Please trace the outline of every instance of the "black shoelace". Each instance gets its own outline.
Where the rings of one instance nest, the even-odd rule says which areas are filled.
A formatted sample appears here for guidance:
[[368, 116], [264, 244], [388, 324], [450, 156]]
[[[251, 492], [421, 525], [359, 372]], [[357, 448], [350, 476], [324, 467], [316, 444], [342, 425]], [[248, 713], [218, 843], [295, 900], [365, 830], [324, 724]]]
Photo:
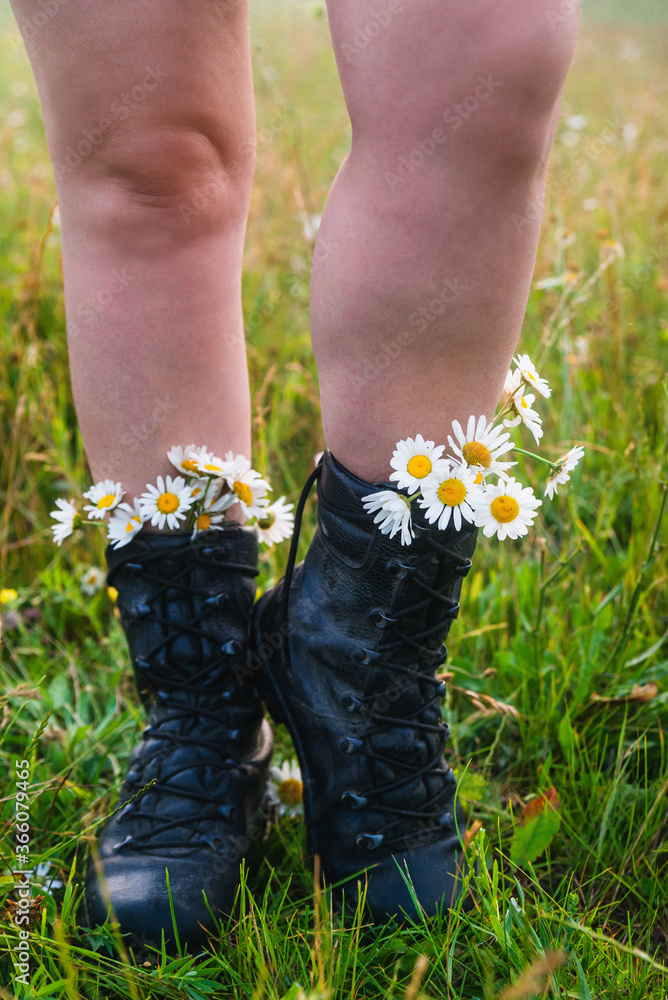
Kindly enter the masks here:
[[[370, 725], [359, 738], [343, 737], [338, 746], [345, 753], [359, 753], [370, 759], [407, 773], [393, 781], [360, 792], [343, 792], [342, 801], [354, 809], [369, 809], [386, 815], [386, 821], [376, 832], [360, 834], [357, 839], [358, 848], [374, 849], [382, 845], [391, 847], [408, 842], [415, 845], [416, 836], [428, 840], [436, 833], [455, 829], [455, 819], [452, 811], [444, 811], [445, 802], [452, 798], [453, 772], [443, 768], [442, 757], [449, 731], [440, 718], [440, 702], [445, 693], [445, 684], [435, 676], [435, 671], [445, 658], [448, 649], [442, 643], [435, 649], [424, 644], [444, 630], [457, 615], [460, 604], [447, 595], [458, 578], [466, 575], [471, 567], [471, 560], [444, 546], [435, 536], [432, 529], [420, 529], [425, 535], [430, 549], [408, 564], [393, 559], [386, 568], [400, 578], [410, 577], [425, 593], [425, 599], [387, 614], [376, 608], [369, 613], [385, 634], [376, 650], [358, 649], [354, 657], [362, 664], [378, 666], [404, 679], [407, 686], [415, 682], [432, 686], [434, 694], [423, 701], [416, 710], [398, 717], [376, 709], [384, 703], [395, 701], [400, 684], [361, 698], [349, 696], [345, 707], [353, 714], [361, 713]], [[419, 766], [376, 752], [369, 743], [373, 737], [394, 730], [398, 727], [412, 729], [417, 735], [438, 734], [437, 747], [430, 760]], [[282, 621], [288, 622], [288, 602], [304, 508], [313, 484], [323, 471], [320, 463], [307, 479], [295, 512], [295, 527], [284, 581], [282, 599]], [[430, 775], [440, 779], [440, 789], [416, 809], [402, 809], [383, 802], [383, 796], [411, 786]], [[419, 614], [426, 616], [436, 603], [445, 607], [445, 613], [438, 621], [418, 632], [409, 633], [401, 628], [401, 622]], [[446, 560], [451, 565], [438, 589], [429, 585], [419, 573], [420, 566], [436, 557], [441, 563]], [[425, 721], [424, 716], [433, 708], [438, 708], [439, 720], [436, 724]], [[405, 825], [411, 820], [411, 831], [392, 836], [392, 832]], [[410, 665], [401, 661], [411, 659]]]
[[[220, 597], [210, 595], [187, 581], [196, 564], [255, 577], [258, 569], [248, 564], [225, 562], [212, 558], [214, 549], [205, 545], [198, 548], [188, 540], [183, 545], [170, 551], [169, 559], [188, 554], [182, 570], [166, 580], [152, 565], [165, 558], [165, 552], [145, 552], [139, 559], [129, 556], [115, 565], [107, 575], [110, 586], [121, 569], [133, 572], [155, 587], [149, 603], [125, 609], [135, 619], [144, 618], [160, 626], [164, 636], [134, 663], [142, 678], [157, 691], [157, 700], [166, 713], [162, 718], [144, 729], [141, 738], [159, 741], [154, 752], [146, 752], [139, 764], [145, 774], [154, 760], [163, 756], [163, 765], [168, 762], [170, 752], [188, 746], [207, 749], [217, 757], [216, 768], [232, 774], [238, 769], [238, 761], [221, 753], [221, 738], [210, 740], [199, 734], [191, 735], [179, 731], [179, 727], [203, 718], [216, 725], [232, 745], [244, 738], [241, 731], [225, 727], [220, 718], [232, 693], [225, 685], [233, 658], [245, 653], [245, 647], [234, 639], [221, 644], [207, 634], [205, 627], [207, 616], [220, 606]], [[136, 829], [112, 850], [152, 851], [158, 848], [192, 848], [198, 845], [191, 839], [155, 839], [172, 829], [192, 830], [199, 842], [218, 850], [224, 841], [206, 831], [206, 825], [219, 821], [234, 822], [238, 819], [235, 809], [204, 790], [205, 776], [201, 777], [199, 789], [193, 781], [193, 772], [212, 767], [211, 757], [201, 763], [195, 760], [169, 770], [170, 783], [158, 780], [143, 794], [120, 810], [118, 823], [147, 821], [147, 830]], [[186, 677], [178, 676], [178, 666], [167, 677], [154, 667], [155, 657], [183, 635], [210, 645], [219, 645], [219, 655]], [[161, 602], [169, 592], [202, 602], [202, 609], [187, 621], [176, 622], [161, 613]], [[202, 812], [162, 820], [158, 814], [161, 796], [172, 796], [202, 804]], [[140, 771], [130, 771], [126, 777], [126, 784], [140, 788]], [[148, 794], [156, 796], [154, 810], [142, 809], [142, 801]], [[179, 774], [188, 772], [189, 787], [171, 783]], [[178, 695], [187, 691], [189, 703], [185, 705]]]

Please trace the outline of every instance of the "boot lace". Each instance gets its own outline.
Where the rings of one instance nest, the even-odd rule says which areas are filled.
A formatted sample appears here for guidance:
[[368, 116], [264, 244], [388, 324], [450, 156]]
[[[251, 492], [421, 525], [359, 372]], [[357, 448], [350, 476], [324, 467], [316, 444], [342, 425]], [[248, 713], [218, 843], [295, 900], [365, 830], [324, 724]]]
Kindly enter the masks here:
[[[235, 639], [224, 643], [206, 633], [206, 618], [221, 605], [222, 596], [212, 596], [189, 581], [194, 566], [214, 567], [250, 577], [258, 576], [257, 568], [248, 564], [223, 561], [215, 558], [215, 549], [209, 546], [195, 547], [189, 540], [169, 552], [170, 559], [189, 553], [182, 569], [166, 579], [156, 564], [166, 556], [163, 552], [144, 552], [138, 561], [130, 555], [113, 566], [108, 575], [109, 586], [123, 569], [139, 576], [154, 588], [148, 602], [124, 609], [134, 620], [143, 619], [159, 626], [163, 635], [142, 657], [134, 659], [134, 665], [146, 687], [153, 688], [163, 713], [142, 731], [142, 741], [157, 741], [153, 751], [142, 748], [139, 764], [141, 770], [131, 769], [125, 780], [126, 786], [141, 786], [141, 772], [149, 772], [153, 762], [161, 758], [163, 769], [171, 755], [186, 746], [211, 751], [203, 760], [190, 760], [184, 765], [169, 764], [169, 783], [159, 779], [119, 811], [118, 823], [131, 822], [134, 828], [112, 851], [150, 851], [156, 848], [193, 848], [193, 839], [162, 839], [162, 835], [171, 830], [191, 830], [200, 841], [219, 851], [223, 841], [206, 830], [207, 825], [222, 820], [233, 823], [239, 818], [235, 808], [221, 801], [221, 791], [214, 795], [206, 790], [206, 771], [213, 766], [231, 776], [240, 769], [238, 761], [222, 752], [223, 735], [226, 743], [237, 744], [243, 740], [243, 731], [225, 727], [225, 710], [229, 708], [232, 691], [225, 684], [235, 659], [245, 652], [245, 647]], [[155, 660], [161, 653], [168, 658], [172, 644], [184, 636], [217, 649], [217, 656], [184, 677], [175, 665], [166, 677]], [[163, 602], [169, 592], [171, 601], [176, 597], [201, 602], [201, 609], [184, 621], [176, 621], [162, 613]], [[157, 815], [161, 798], [170, 796], [202, 805], [202, 811], [163, 819]], [[217, 740], [208, 739], [195, 728], [194, 735], [179, 730], [205, 719], [217, 727]], [[142, 809], [142, 801], [148, 794], [156, 796], [153, 810]], [[187, 772], [188, 786], [171, 782]], [[193, 772], [199, 772], [198, 781], [193, 781]], [[188, 703], [178, 696], [185, 693]]]
[[[347, 695], [343, 704], [353, 714], [361, 716], [369, 724], [359, 736], [341, 738], [339, 748], [346, 753], [358, 753], [395, 771], [404, 770], [403, 776], [360, 792], [344, 791], [342, 802], [354, 809], [371, 810], [385, 817], [379, 829], [357, 836], [357, 847], [368, 850], [408, 843], [414, 848], [418, 840], [431, 841], [436, 834], [455, 830], [456, 824], [452, 802], [456, 780], [452, 771], [444, 766], [442, 758], [450, 729], [441, 718], [440, 703], [445, 694], [445, 684], [436, 677], [436, 669], [446, 659], [447, 646], [433, 643], [458, 614], [459, 603], [448, 596], [453, 584], [468, 573], [472, 564], [470, 559], [443, 545], [431, 529], [415, 527], [426, 538], [428, 549], [410, 562], [389, 561], [387, 570], [401, 580], [407, 577], [426, 594], [423, 599], [387, 613], [375, 608], [369, 614], [384, 635], [375, 649], [359, 648], [354, 655], [360, 664], [383, 668], [396, 678], [388, 688], [363, 697]], [[373, 748], [373, 739], [403, 728], [410, 730], [429, 747], [430, 739], [434, 749], [427, 762], [419, 765], [384, 754]], [[313, 484], [323, 471], [320, 463], [307, 479], [295, 513], [295, 528], [286, 571], [282, 600], [282, 619], [288, 621], [288, 601], [304, 507]], [[431, 776], [439, 788], [416, 808], [401, 808], [382, 800], [405, 789], [407, 793], [420, 781], [425, 781]], [[432, 693], [422, 697], [418, 707], [399, 716], [388, 714], [386, 707], [396, 701], [407, 688], [416, 686], [420, 691], [425, 683]], [[438, 587], [431, 586], [420, 573], [421, 568], [436, 559], [444, 571]], [[426, 622], [436, 609], [440, 609], [438, 619], [419, 631], [408, 630], [408, 624], [419, 614]]]

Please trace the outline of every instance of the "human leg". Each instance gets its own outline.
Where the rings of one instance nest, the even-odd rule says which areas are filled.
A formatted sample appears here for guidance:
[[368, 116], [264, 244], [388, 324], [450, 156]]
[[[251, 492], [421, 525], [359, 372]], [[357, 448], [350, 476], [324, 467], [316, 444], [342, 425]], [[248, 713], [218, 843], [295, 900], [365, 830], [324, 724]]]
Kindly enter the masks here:
[[[305, 560], [259, 602], [255, 619], [255, 641], [264, 659], [265, 684], [271, 711], [291, 728], [306, 778], [305, 803], [311, 850], [319, 852], [329, 882], [347, 881], [347, 899], [357, 899], [356, 873], [368, 866], [367, 906], [378, 921], [416, 912], [401, 872], [410, 874], [419, 907], [429, 914], [453, 904], [461, 888], [463, 816], [456, 805], [454, 776], [442, 757], [447, 735], [438, 704], [443, 691], [436, 672], [475, 545], [475, 529], [467, 522], [438, 531], [413, 507], [414, 539], [409, 547], [380, 533], [362, 502], [390, 472], [389, 460], [398, 440], [419, 433], [445, 443], [453, 418], [465, 423], [470, 414], [492, 417], [506, 377], [525, 308], [539, 233], [534, 204], [541, 199], [562, 84], [574, 45], [575, 19], [552, 25], [547, 2], [447, 4], [392, 2], [383, 7], [354, 0], [329, 0], [330, 23], [353, 129], [353, 146], [336, 179], [322, 220], [312, 273], [312, 327], [328, 452], [318, 473], [318, 526]], [[272, 627], [285, 626], [288, 637], [279, 650], [262, 652], [262, 635]]]
[[[171, 444], [197, 442], [217, 451], [250, 454], [249, 400], [240, 301], [241, 256], [253, 165], [254, 127], [246, 3], [184, 5], [175, 0], [142, 3], [69, 0], [37, 31], [25, 35], [41, 98], [60, 204], [70, 359], [77, 412], [94, 479], [118, 479], [132, 498], [159, 474], [174, 472], [165, 455]], [[201, 945], [212, 928], [202, 889], [214, 914], [231, 912], [242, 860], [249, 850], [271, 751], [271, 737], [252, 684], [238, 680], [246, 664], [249, 619], [255, 588], [257, 539], [248, 529], [234, 524], [197, 536], [144, 532], [107, 556], [140, 694], [150, 717], [119, 795], [123, 805], [98, 838], [100, 865], [89, 865], [86, 896], [87, 918], [93, 925], [104, 921], [110, 900], [123, 929], [152, 944], [173, 936], [165, 876], [167, 867], [181, 941]], [[18, 26], [35, 23], [31, 4], [15, 0]]]
[[[229, 450], [250, 456], [250, 408], [241, 305], [241, 259], [254, 162], [254, 119], [246, 2], [197, 4], [185, 10], [178, 0], [143, 3], [70, 0], [38, 31], [27, 32], [26, 43], [40, 94], [60, 206], [70, 367], [77, 415], [94, 479], [119, 479], [132, 498], [159, 474], [172, 471], [165, 456], [171, 444], [196, 441], [219, 453]], [[28, 22], [34, 6], [24, 0], [13, 0], [19, 27]]]
[[573, 50], [577, 28], [577, 12], [553, 24], [551, 0], [513, 2], [384, 4], [346, 0], [329, 0], [330, 25], [353, 131], [352, 147], [334, 183], [321, 223], [313, 265], [311, 323], [320, 383], [325, 439], [342, 464], [369, 482], [386, 476], [395, 442], [418, 431], [437, 441], [446, 441], [453, 417], [464, 423], [471, 413], [493, 416], [520, 330], [534, 265], [540, 218], [527, 218], [527, 206], [542, 202], [547, 162], [555, 128], [562, 86]]

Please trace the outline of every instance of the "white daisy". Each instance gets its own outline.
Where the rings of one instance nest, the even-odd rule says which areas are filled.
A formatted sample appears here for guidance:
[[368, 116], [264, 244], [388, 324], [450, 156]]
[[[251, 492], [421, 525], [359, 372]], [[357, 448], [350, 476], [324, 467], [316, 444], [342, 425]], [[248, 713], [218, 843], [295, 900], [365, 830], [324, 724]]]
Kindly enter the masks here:
[[179, 522], [185, 519], [193, 501], [191, 493], [191, 486], [181, 477], [166, 477], [158, 476], [157, 481], [157, 487], [147, 483], [147, 492], [138, 499], [142, 520], [149, 520], [152, 525], [162, 529], [166, 526], [173, 530], [179, 528]]
[[280, 768], [275, 766], [271, 767], [271, 779], [268, 789], [270, 801], [278, 807], [278, 814], [292, 816], [300, 814], [303, 810], [303, 783], [300, 769], [296, 762], [285, 761]]
[[89, 499], [92, 503], [83, 507], [84, 511], [88, 512], [91, 519], [102, 519], [107, 512], [115, 508], [122, 499], [124, 492], [121, 484], [108, 479], [96, 484], [83, 494], [84, 498]]
[[[217, 456], [214, 453], [202, 448], [193, 452], [193, 461], [195, 461], [197, 472], [202, 475], [216, 479], [228, 479], [232, 472], [232, 463]], [[228, 458], [232, 458], [232, 453], [228, 453]]]
[[409, 438], [399, 441], [391, 459], [390, 464], [395, 471], [389, 477], [390, 481], [396, 481], [399, 489], [404, 489], [413, 492], [420, 489], [423, 481], [432, 472], [434, 463], [440, 458], [444, 450], [444, 446], [435, 446], [433, 441], [425, 441], [419, 433], [415, 438]]
[[60, 546], [65, 538], [69, 537], [80, 523], [81, 518], [73, 502], [60, 499], [55, 501], [59, 510], [50, 512], [50, 516], [60, 523], [52, 526], [53, 538], [55, 543]]
[[294, 517], [293, 512], [294, 504], [285, 502], [286, 497], [281, 497], [268, 507], [264, 508], [256, 522], [256, 526], [260, 541], [267, 545], [275, 544], [291, 537], [294, 529]]
[[[35, 880], [40, 880], [39, 887], [41, 891], [53, 895], [53, 891], [63, 887], [63, 882], [53, 876], [49, 878], [49, 873], [53, 866], [50, 862], [41, 862], [36, 865], [36, 867], [24, 873], [21, 877], [25, 883], [35, 884]], [[49, 883], [47, 884], [42, 884], [42, 880]]]
[[422, 496], [418, 503], [426, 512], [426, 518], [429, 523], [437, 522], [438, 530], [445, 530], [452, 519], [456, 531], [460, 531], [463, 519], [472, 523], [474, 518], [474, 510], [472, 505], [482, 492], [482, 488], [476, 484], [476, 474], [465, 463], [455, 466], [445, 462], [438, 462], [437, 473], [432, 474], [423, 483]]
[[531, 487], [524, 487], [512, 477], [506, 482], [500, 482], [495, 486], [486, 487], [480, 499], [475, 501], [475, 512], [474, 523], [483, 529], [483, 533], [487, 538], [497, 534], [500, 541], [509, 538], [514, 539], [527, 534], [527, 526], [533, 524], [537, 509], [543, 502], [534, 495]]
[[173, 446], [167, 454], [169, 460], [182, 475], [191, 476], [198, 476], [198, 471], [196, 457], [196, 453], [203, 451], [202, 447], [192, 444], [183, 448], [180, 446]]
[[548, 479], [544, 495], [552, 499], [554, 495], [558, 492], [557, 488], [558, 484], [565, 484], [570, 478], [570, 474], [580, 461], [584, 454], [584, 448], [576, 446], [564, 455], [555, 463]]
[[248, 517], [261, 517], [269, 504], [267, 494], [271, 489], [269, 483], [261, 477], [259, 473], [252, 468], [249, 461], [243, 456], [239, 455], [235, 458], [232, 453], [228, 452], [226, 458], [226, 463], [229, 469], [227, 476], [227, 481], [241, 507], [244, 514]]
[[82, 574], [80, 582], [80, 588], [83, 593], [89, 596], [94, 596], [102, 587], [105, 584], [106, 576], [102, 569], [95, 567], [90, 567]]
[[188, 483], [193, 505], [204, 501], [207, 505], [215, 501], [220, 494], [222, 481], [210, 479], [205, 477], [197, 478], [192, 477]]
[[401, 531], [401, 545], [410, 545], [414, 536], [411, 518], [411, 508], [407, 498], [403, 494], [390, 490], [384, 490], [363, 497], [362, 500], [365, 510], [370, 514], [377, 512], [373, 522], [379, 525], [379, 530], [391, 538], [399, 531]]
[[193, 538], [201, 532], [208, 530], [222, 530], [222, 524], [224, 520], [225, 513], [236, 501], [236, 495], [229, 491], [216, 498], [215, 494], [206, 498], [203, 505], [196, 518], [191, 538]]
[[135, 499], [133, 507], [124, 502], [119, 505], [108, 524], [107, 540], [111, 543], [114, 550], [123, 547], [131, 541], [134, 536], [142, 528], [144, 519], [139, 501]]
[[523, 379], [527, 382], [543, 396], [547, 398], [552, 394], [547, 381], [539, 376], [532, 362], [527, 354], [522, 354], [513, 360], [521, 374]]
[[540, 439], [543, 435], [542, 420], [540, 416], [532, 407], [535, 397], [533, 392], [525, 395], [518, 391], [509, 400], [515, 415], [513, 419], [505, 419], [503, 422], [505, 427], [514, 427], [521, 423], [524, 424], [533, 435], [537, 444], [539, 444]]
[[509, 371], [504, 384], [504, 392], [510, 397], [519, 389], [522, 379], [522, 375], [517, 367], [514, 372], [511, 368]]
[[459, 460], [481, 471], [481, 478], [492, 474], [505, 477], [505, 471], [517, 463], [499, 461], [500, 457], [511, 450], [513, 446], [509, 435], [501, 426], [494, 428], [492, 422], [487, 425], [485, 416], [480, 416], [476, 422], [475, 416], [470, 415], [465, 433], [458, 421], [453, 421], [452, 425], [457, 439], [456, 443], [450, 435], [447, 441]]

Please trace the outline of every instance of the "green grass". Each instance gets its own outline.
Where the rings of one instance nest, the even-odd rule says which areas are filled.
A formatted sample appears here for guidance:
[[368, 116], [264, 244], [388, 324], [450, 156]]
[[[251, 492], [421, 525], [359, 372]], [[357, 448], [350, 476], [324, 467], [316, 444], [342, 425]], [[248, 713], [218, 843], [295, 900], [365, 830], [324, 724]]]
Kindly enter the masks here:
[[[668, 968], [668, 616], [665, 526], [652, 546], [665, 491], [668, 402], [664, 370], [668, 349], [668, 133], [662, 112], [668, 56], [666, 27], [585, 25], [567, 89], [565, 114], [585, 114], [589, 122], [570, 147], [562, 123], [553, 154], [536, 280], [571, 271], [579, 277], [564, 289], [532, 290], [521, 342], [552, 382], [555, 394], [545, 409], [546, 453], [556, 457], [574, 442], [586, 445], [586, 460], [523, 544], [480, 543], [450, 646], [447, 713], [468, 827], [479, 831], [471, 846], [477, 902], [473, 911], [400, 929], [370, 927], [361, 913], [348, 927], [316, 896], [299, 819], [282, 820], [256, 848], [241, 892], [239, 921], [221, 928], [221, 945], [211, 954], [175, 958], [163, 955], [140, 967], [116, 957], [113, 932], [79, 930], [74, 916], [94, 826], [108, 814], [142, 719], [129, 678], [123, 637], [106, 592], [85, 598], [78, 585], [82, 570], [102, 563], [103, 539], [53, 548], [48, 525], [55, 498], [89, 483], [68, 385], [58, 228], [48, 222], [55, 197], [34, 83], [11, 22], [6, 17], [0, 45], [0, 218], [0, 451], [0, 586], [17, 589], [18, 599], [2, 609], [0, 763], [6, 776], [1, 813], [0, 948], [18, 941], [10, 915], [14, 759], [31, 758], [32, 864], [49, 861], [64, 886], [45, 896], [33, 934], [33, 997], [102, 998], [446, 998], [452, 1000], [501, 997], [666, 998]], [[253, 392], [257, 466], [269, 470], [277, 491], [295, 499], [316, 451], [322, 447], [316, 373], [309, 345], [308, 276], [311, 247], [303, 237], [298, 198], [308, 214], [319, 212], [350, 137], [324, 23], [309, 6], [280, 9], [281, 31], [260, 10], [253, 29], [260, 143], [247, 245], [244, 293]], [[530, 863], [519, 851], [520, 814], [528, 801], [555, 788], [562, 810], [540, 817], [549, 846]], [[262, 562], [262, 588], [280, 575], [286, 554], [282, 549]], [[620, 242], [625, 254], [596, 276], [605, 239]], [[2, 996], [12, 996], [12, 965], [6, 950], [0, 957]], [[277, 759], [293, 755], [286, 735], [279, 730]], [[556, 237], [564, 225], [576, 236], [565, 249]], [[305, 548], [315, 520], [311, 505], [301, 548]], [[531, 468], [521, 474], [543, 492]]]

